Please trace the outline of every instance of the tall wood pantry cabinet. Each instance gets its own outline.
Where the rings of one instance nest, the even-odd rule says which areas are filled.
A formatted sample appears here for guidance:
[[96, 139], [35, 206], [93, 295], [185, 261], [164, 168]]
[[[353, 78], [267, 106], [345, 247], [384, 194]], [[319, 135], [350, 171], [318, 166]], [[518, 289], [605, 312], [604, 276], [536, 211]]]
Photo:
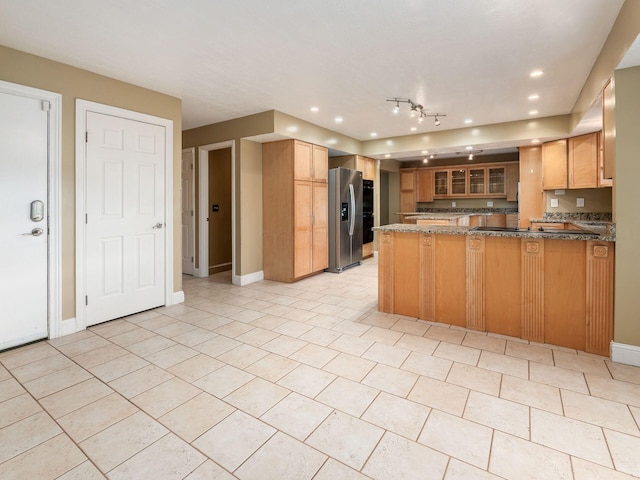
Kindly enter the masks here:
[[265, 279], [286, 282], [292, 282], [328, 267], [328, 154], [327, 148], [296, 140], [284, 140], [263, 144], [263, 266]]

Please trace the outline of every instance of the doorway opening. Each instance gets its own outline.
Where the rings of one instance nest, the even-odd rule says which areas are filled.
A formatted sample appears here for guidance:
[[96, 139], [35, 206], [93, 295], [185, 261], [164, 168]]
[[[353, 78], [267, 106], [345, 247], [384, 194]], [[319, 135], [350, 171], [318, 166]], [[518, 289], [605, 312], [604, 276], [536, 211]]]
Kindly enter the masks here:
[[235, 141], [229, 141], [198, 147], [199, 212], [198, 253], [198, 267], [196, 271], [198, 277], [207, 277], [214, 274], [222, 279], [230, 277], [230, 283], [236, 284], [235, 267]]

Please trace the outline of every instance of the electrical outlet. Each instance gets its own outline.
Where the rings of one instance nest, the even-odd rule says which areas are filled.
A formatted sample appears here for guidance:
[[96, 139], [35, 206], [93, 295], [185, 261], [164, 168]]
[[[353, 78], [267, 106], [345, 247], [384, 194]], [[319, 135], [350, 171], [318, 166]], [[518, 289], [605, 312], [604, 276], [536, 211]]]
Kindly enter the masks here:
[[576, 201], [576, 207], [584, 207], [585, 205], [585, 203], [584, 198], [577, 198]]
[[452, 201], [452, 207], [456, 207], [456, 202], [454, 201]]
[[487, 201], [487, 207], [493, 207], [493, 201]]
[[559, 204], [558, 199], [554, 199], [552, 198], [550, 202], [551, 208], [558, 208], [559, 206]]

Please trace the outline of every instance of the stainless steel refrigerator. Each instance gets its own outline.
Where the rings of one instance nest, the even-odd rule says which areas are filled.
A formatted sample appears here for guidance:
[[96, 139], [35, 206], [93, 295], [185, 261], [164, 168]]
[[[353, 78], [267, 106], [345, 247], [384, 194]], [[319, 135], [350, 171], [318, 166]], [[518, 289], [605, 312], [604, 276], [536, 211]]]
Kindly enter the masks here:
[[339, 273], [346, 269], [360, 264], [362, 259], [363, 223], [363, 187], [362, 172], [345, 168], [335, 168], [329, 170], [329, 213], [328, 217], [329, 225], [329, 266], [326, 271]]

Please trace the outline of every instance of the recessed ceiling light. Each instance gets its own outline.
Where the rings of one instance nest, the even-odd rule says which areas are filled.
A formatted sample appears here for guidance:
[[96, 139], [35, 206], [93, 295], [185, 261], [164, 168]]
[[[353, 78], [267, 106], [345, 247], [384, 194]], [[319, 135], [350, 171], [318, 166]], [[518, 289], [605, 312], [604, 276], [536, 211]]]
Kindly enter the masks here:
[[310, 110], [311, 112], [315, 113], [319, 111], [319, 108], [315, 106], [313, 107], [311, 107]]
[[337, 116], [337, 118], [336, 116], [334, 120], [335, 122], [336, 123], [342, 123], [343, 121], [343, 117], [339, 116]]
[[474, 121], [471, 119], [465, 119], [464, 122], [466, 124], [470, 124]]
[[539, 113], [538, 110], [531, 110], [530, 112], [529, 110], [529, 115], [537, 115]]
[[377, 137], [377, 133], [375, 132], [371, 132], [370, 135], [372, 137]]
[[542, 70], [538, 69], [535, 69], [537, 70], [533, 70], [530, 74], [530, 77], [534, 78], [542, 76], [544, 72]]
[[411, 126], [410, 131], [416, 131], [417, 129], [417, 127], [412, 127]]
[[528, 100], [533, 101], [537, 100], [539, 99], [539, 95], [537, 94], [533, 94], [528, 96]]
[[473, 146], [467, 146], [466, 149], [468, 151], [473, 150]]
[[532, 139], [531, 142], [532, 144], [536, 144], [540, 142], [540, 140], [538, 139]]
[[391, 155], [389, 154], [385, 154], [385, 158], [390, 158]]
[[425, 150], [421, 151], [421, 154], [424, 155], [428, 154], [428, 150]]

